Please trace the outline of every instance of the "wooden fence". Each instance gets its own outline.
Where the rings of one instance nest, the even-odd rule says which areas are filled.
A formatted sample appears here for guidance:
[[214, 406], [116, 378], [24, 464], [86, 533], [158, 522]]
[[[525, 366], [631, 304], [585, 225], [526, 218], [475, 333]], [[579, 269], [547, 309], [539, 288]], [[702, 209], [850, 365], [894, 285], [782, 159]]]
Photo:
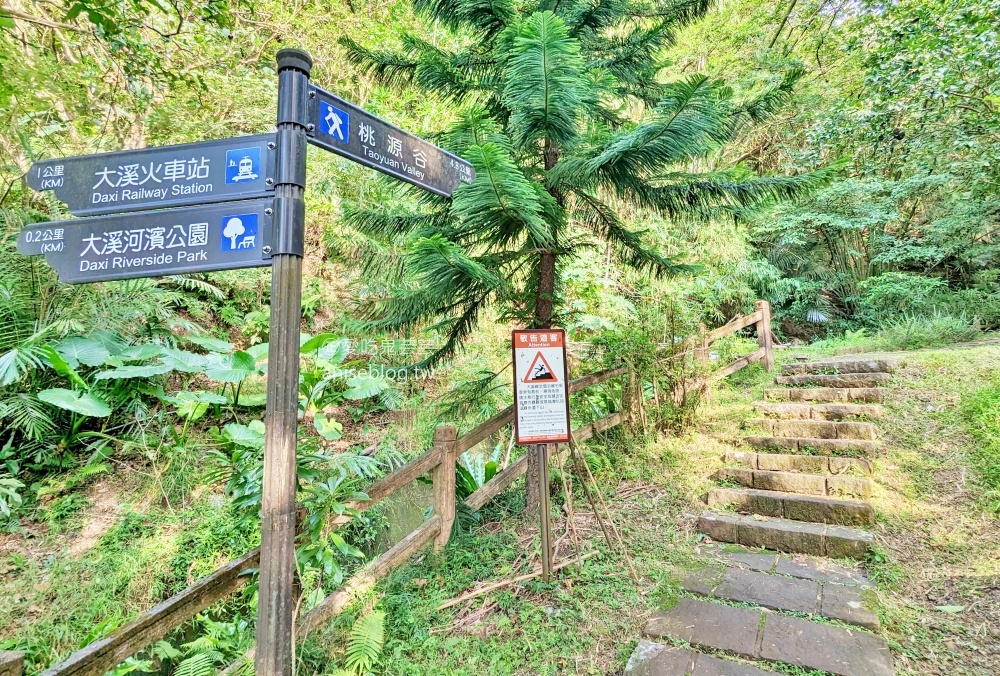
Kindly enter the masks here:
[[[351, 509], [360, 512], [372, 507], [418, 478], [433, 471], [433, 507], [431, 516], [396, 545], [364, 566], [340, 588], [299, 618], [296, 625], [297, 640], [320, 628], [346, 608], [351, 601], [426, 546], [433, 543], [435, 551], [441, 551], [449, 539], [456, 512], [455, 465], [458, 457], [513, 422], [513, 407], [509, 407], [459, 438], [454, 425], [441, 425], [435, 431], [433, 448], [370, 486], [365, 501], [349, 503]], [[43, 676], [96, 676], [104, 673], [180, 626], [214, 603], [224, 599], [249, 581], [260, 560], [260, 550], [255, 549], [138, 616], [109, 634], [74, 653], [65, 660], [43, 671]], [[724, 377], [754, 362], [763, 360], [768, 371], [774, 366], [771, 352], [770, 311], [766, 301], [759, 301], [753, 314], [736, 318], [721, 328], [708, 332], [702, 328], [695, 347], [696, 358], [708, 361], [708, 348], [714, 341], [752, 325], [757, 325], [759, 349], [716, 372]], [[481, 508], [526, 472], [527, 456], [522, 456], [465, 499], [465, 504], [474, 511]], [[601, 418], [573, 431], [574, 440], [581, 442], [622, 423], [621, 412]], [[626, 367], [618, 367], [583, 376], [570, 382], [570, 393], [601, 384], [627, 373]], [[13, 652], [0, 652], [0, 676], [20, 676], [23, 665], [23, 654]], [[353, 517], [343, 515], [330, 520], [327, 526], [333, 529], [349, 522]], [[565, 453], [566, 448], [558, 448], [554, 455]]]
[[735, 360], [712, 374], [711, 380], [720, 380], [757, 361], [763, 361], [764, 369], [770, 372], [774, 367], [773, 352], [773, 339], [771, 331], [771, 320], [770, 305], [768, 301], [760, 300], [755, 303], [755, 311], [749, 315], [739, 315], [723, 326], [708, 332], [704, 323], [700, 327], [700, 344], [696, 351], [696, 358], [703, 362], [709, 361], [709, 346], [716, 340], [735, 333], [752, 325], [756, 328], [759, 349], [750, 354]]

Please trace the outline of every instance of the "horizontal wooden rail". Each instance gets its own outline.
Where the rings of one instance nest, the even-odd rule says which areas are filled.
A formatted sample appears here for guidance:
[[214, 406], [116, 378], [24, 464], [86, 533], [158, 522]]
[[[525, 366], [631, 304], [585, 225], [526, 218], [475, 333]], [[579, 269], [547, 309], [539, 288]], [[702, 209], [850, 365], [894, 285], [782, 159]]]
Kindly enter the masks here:
[[762, 318], [762, 314], [759, 310], [751, 314], [738, 317], [731, 321], [727, 324], [708, 333], [707, 337], [709, 343], [713, 342], [721, 338], [732, 334], [749, 326], [760, 322]]
[[151, 643], [158, 640], [212, 604], [226, 597], [250, 579], [249, 573], [259, 565], [260, 551], [257, 549], [233, 561], [174, 596], [149, 609], [107, 636], [88, 645], [60, 663], [45, 670], [41, 676], [97, 676], [110, 670]]
[[713, 381], [720, 380], [743, 368], [764, 358], [766, 354], [766, 348], [759, 348], [751, 354], [733, 361], [725, 367], [713, 373], [711, 378]]
[[375, 582], [403, 563], [437, 537], [441, 530], [441, 515], [434, 515], [383, 554], [369, 562], [341, 588], [327, 596], [320, 604], [306, 613], [298, 622], [297, 633], [299, 639], [321, 627], [345, 608], [352, 599], [370, 589]]
[[[772, 352], [773, 344], [771, 325], [770, 305], [766, 300], [755, 301], [755, 311], [749, 315], [738, 316], [725, 325], [709, 332], [703, 323], [700, 328], [700, 346], [695, 350], [697, 361], [707, 364], [709, 360], [709, 346], [714, 341], [755, 324], [759, 349], [749, 355], [736, 360], [708, 376], [708, 381], [717, 381], [751, 364], [759, 361], [763, 363], [765, 370], [771, 371], [774, 365]], [[699, 379], [699, 386], [705, 382]]]
[[[511, 405], [495, 416], [481, 424], [457, 440], [456, 453], [460, 454], [474, 447], [482, 441], [513, 422], [513, 408]], [[602, 383], [627, 372], [627, 367], [614, 367], [583, 376], [570, 381], [569, 388], [571, 393]]]
[[[374, 483], [365, 492], [370, 498], [366, 501], [353, 501], [346, 504], [347, 509], [359, 512], [369, 509], [399, 489], [427, 473], [439, 464], [441, 459], [441, 451], [437, 448], [433, 448], [427, 452], [411, 461], [399, 469]], [[354, 517], [350, 514], [343, 514], [328, 520], [326, 525], [328, 529], [332, 530], [351, 521]]]
[[[527, 455], [520, 458], [503, 470], [466, 498], [465, 503], [471, 510], [478, 510], [512, 484], [516, 479], [525, 474], [527, 467]], [[603, 431], [621, 423], [621, 413], [614, 413], [575, 430], [572, 433], [574, 439], [578, 442], [588, 439]]]

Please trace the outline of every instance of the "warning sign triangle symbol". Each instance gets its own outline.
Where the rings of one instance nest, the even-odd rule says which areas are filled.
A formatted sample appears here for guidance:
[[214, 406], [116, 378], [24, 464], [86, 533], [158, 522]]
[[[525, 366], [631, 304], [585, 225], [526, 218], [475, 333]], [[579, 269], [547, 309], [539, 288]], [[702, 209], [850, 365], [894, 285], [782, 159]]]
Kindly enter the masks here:
[[559, 382], [553, 370], [541, 352], [538, 352], [533, 360], [523, 381], [530, 384], [532, 383]]

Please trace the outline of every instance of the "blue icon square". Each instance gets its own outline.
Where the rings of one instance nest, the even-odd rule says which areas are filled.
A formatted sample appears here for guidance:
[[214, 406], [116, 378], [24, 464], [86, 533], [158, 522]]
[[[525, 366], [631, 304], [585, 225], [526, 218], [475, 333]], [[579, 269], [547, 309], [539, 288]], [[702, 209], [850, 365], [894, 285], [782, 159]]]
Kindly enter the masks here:
[[325, 134], [345, 144], [349, 142], [350, 122], [350, 114], [324, 101], [320, 103], [320, 130]]
[[222, 217], [221, 249], [222, 253], [247, 250], [256, 250], [258, 246], [258, 214], [252, 213], [227, 216]]
[[259, 180], [261, 171], [261, 164], [260, 159], [261, 151], [260, 146], [242, 149], [230, 150], [226, 152], [226, 184], [236, 184], [246, 182], [253, 182]]

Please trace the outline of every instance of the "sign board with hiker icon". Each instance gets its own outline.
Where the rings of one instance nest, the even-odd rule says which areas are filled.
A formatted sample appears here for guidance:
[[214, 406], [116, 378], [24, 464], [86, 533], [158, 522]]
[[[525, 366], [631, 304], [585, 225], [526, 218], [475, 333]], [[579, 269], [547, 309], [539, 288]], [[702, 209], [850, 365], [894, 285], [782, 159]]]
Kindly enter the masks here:
[[540, 329], [536, 330], [516, 330], [512, 332], [512, 344], [514, 368], [514, 398], [516, 441], [520, 444], [569, 443], [570, 424], [565, 332], [561, 329]]

